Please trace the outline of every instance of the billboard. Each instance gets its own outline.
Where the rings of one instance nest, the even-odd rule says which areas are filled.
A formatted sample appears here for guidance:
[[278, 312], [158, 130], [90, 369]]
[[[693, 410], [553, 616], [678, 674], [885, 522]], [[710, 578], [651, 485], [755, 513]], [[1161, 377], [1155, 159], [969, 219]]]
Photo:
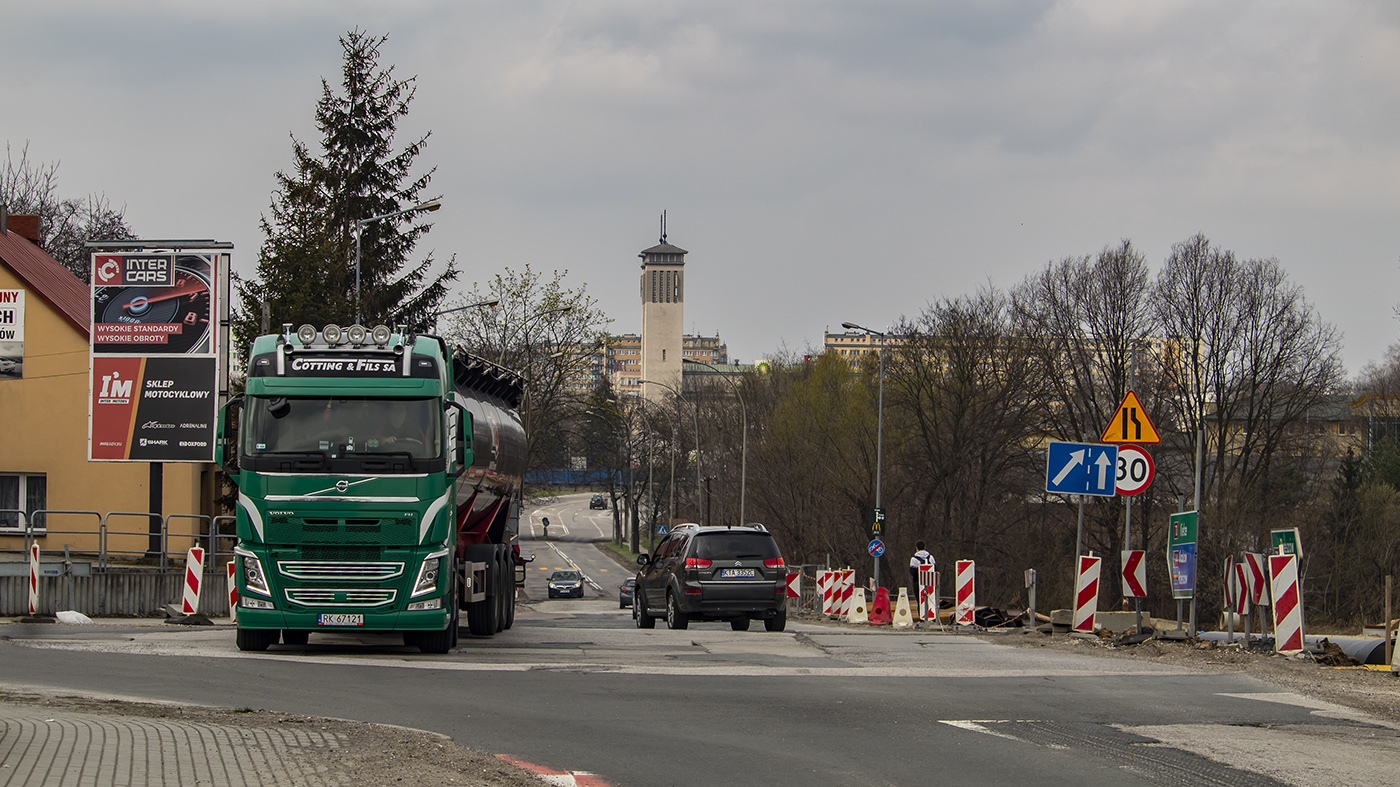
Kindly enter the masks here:
[[24, 313], [25, 290], [0, 290], [0, 379], [22, 379], [23, 365]]
[[90, 461], [212, 462], [219, 386], [216, 294], [216, 256], [197, 253], [94, 253], [92, 260], [92, 329], [90, 337], [89, 457]]

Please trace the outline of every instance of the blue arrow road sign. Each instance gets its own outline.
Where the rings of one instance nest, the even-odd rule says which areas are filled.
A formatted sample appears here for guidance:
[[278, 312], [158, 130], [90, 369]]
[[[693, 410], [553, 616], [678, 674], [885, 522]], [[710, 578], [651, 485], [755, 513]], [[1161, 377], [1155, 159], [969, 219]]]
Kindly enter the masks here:
[[1047, 457], [1046, 492], [1063, 494], [1080, 494], [1112, 497], [1116, 492], [1117, 446], [1111, 445], [1084, 443], [1050, 442]]

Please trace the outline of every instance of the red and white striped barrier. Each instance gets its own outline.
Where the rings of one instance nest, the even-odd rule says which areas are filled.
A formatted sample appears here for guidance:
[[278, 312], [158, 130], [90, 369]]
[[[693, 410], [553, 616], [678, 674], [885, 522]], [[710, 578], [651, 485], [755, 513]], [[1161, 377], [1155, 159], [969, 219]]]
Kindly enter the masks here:
[[1239, 603], [1245, 596], [1238, 578], [1237, 565], [1233, 556], [1226, 556], [1224, 563], [1224, 570], [1223, 579], [1224, 609], [1227, 614], [1231, 612], [1240, 613]]
[[38, 582], [40, 567], [40, 547], [35, 541], [30, 547], [29, 554], [29, 567], [28, 612], [31, 617], [37, 614], [39, 601]]
[[975, 589], [975, 561], [969, 560], [958, 560], [956, 564], [956, 622], [961, 625], [973, 625], [975, 621], [974, 613], [976, 604]]
[[822, 614], [830, 614], [833, 597], [833, 590], [830, 578], [832, 572], [824, 569], [817, 571], [816, 581], [817, 611]]
[[185, 579], [182, 603], [182, 612], [186, 615], [198, 614], [200, 585], [202, 580], [204, 550], [198, 546], [192, 546], [187, 554]]
[[230, 560], [226, 565], [228, 598], [229, 602], [229, 611], [231, 622], [236, 622], [236, 613], [238, 597], [235, 575], [236, 565], [236, 560]]
[[1262, 603], [1262, 597], [1267, 581], [1267, 575], [1265, 555], [1256, 553], [1244, 553], [1244, 564], [1246, 568], [1249, 582], [1249, 604], [1258, 605]]
[[937, 610], [938, 574], [933, 565], [920, 565], [918, 573], [919, 586], [918, 603], [918, 615], [920, 619], [929, 620], [937, 617]]
[[1241, 615], [1249, 615], [1251, 600], [1253, 594], [1253, 589], [1251, 585], [1251, 579], [1247, 565], [1243, 562], [1234, 564], [1234, 583], [1236, 587], [1234, 613]]
[[839, 590], [839, 603], [836, 613], [838, 617], [844, 618], [849, 615], [854, 600], [855, 582], [853, 569], [848, 568], [840, 571]]
[[1076, 600], [1072, 624], [1072, 631], [1093, 633], [1098, 597], [1101, 562], [1101, 558], [1089, 556], [1080, 556], [1079, 561], [1076, 588]]
[[1121, 554], [1123, 596], [1131, 598], [1143, 598], [1147, 597], [1146, 586], [1146, 552], [1142, 550], [1123, 550]]
[[1295, 555], [1270, 555], [1268, 559], [1270, 572], [1273, 607], [1275, 644], [1277, 652], [1300, 651], [1304, 646], [1302, 599], [1300, 595], [1297, 559]]
[[788, 598], [796, 598], [800, 599], [800, 589], [801, 575], [799, 571], [798, 573], [788, 573], [786, 578], [787, 582], [787, 587], [786, 594]]

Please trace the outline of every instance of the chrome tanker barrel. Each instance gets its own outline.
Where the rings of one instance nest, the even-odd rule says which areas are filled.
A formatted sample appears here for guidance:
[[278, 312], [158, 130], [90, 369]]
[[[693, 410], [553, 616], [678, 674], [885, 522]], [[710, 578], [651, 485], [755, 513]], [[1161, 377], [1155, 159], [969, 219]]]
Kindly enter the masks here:
[[510, 499], [522, 482], [526, 467], [526, 436], [519, 411], [525, 392], [525, 379], [517, 373], [483, 358], [458, 350], [452, 358], [453, 383], [457, 401], [471, 416], [472, 465], [465, 472], [457, 492], [457, 527], [460, 543], [507, 543], [511, 535], [506, 533]]

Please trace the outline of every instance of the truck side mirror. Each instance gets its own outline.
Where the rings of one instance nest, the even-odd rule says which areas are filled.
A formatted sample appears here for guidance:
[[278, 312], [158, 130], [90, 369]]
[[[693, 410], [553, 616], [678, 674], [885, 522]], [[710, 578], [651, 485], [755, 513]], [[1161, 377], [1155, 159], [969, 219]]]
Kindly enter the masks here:
[[240, 395], [229, 400], [219, 411], [215, 446], [215, 461], [233, 481], [237, 485], [240, 470], [238, 460], [241, 425], [244, 398]]
[[451, 401], [446, 405], [447, 434], [448, 438], [447, 453], [449, 464], [449, 477], [455, 478], [463, 474], [472, 461], [470, 440], [471, 426], [471, 415], [459, 402]]

